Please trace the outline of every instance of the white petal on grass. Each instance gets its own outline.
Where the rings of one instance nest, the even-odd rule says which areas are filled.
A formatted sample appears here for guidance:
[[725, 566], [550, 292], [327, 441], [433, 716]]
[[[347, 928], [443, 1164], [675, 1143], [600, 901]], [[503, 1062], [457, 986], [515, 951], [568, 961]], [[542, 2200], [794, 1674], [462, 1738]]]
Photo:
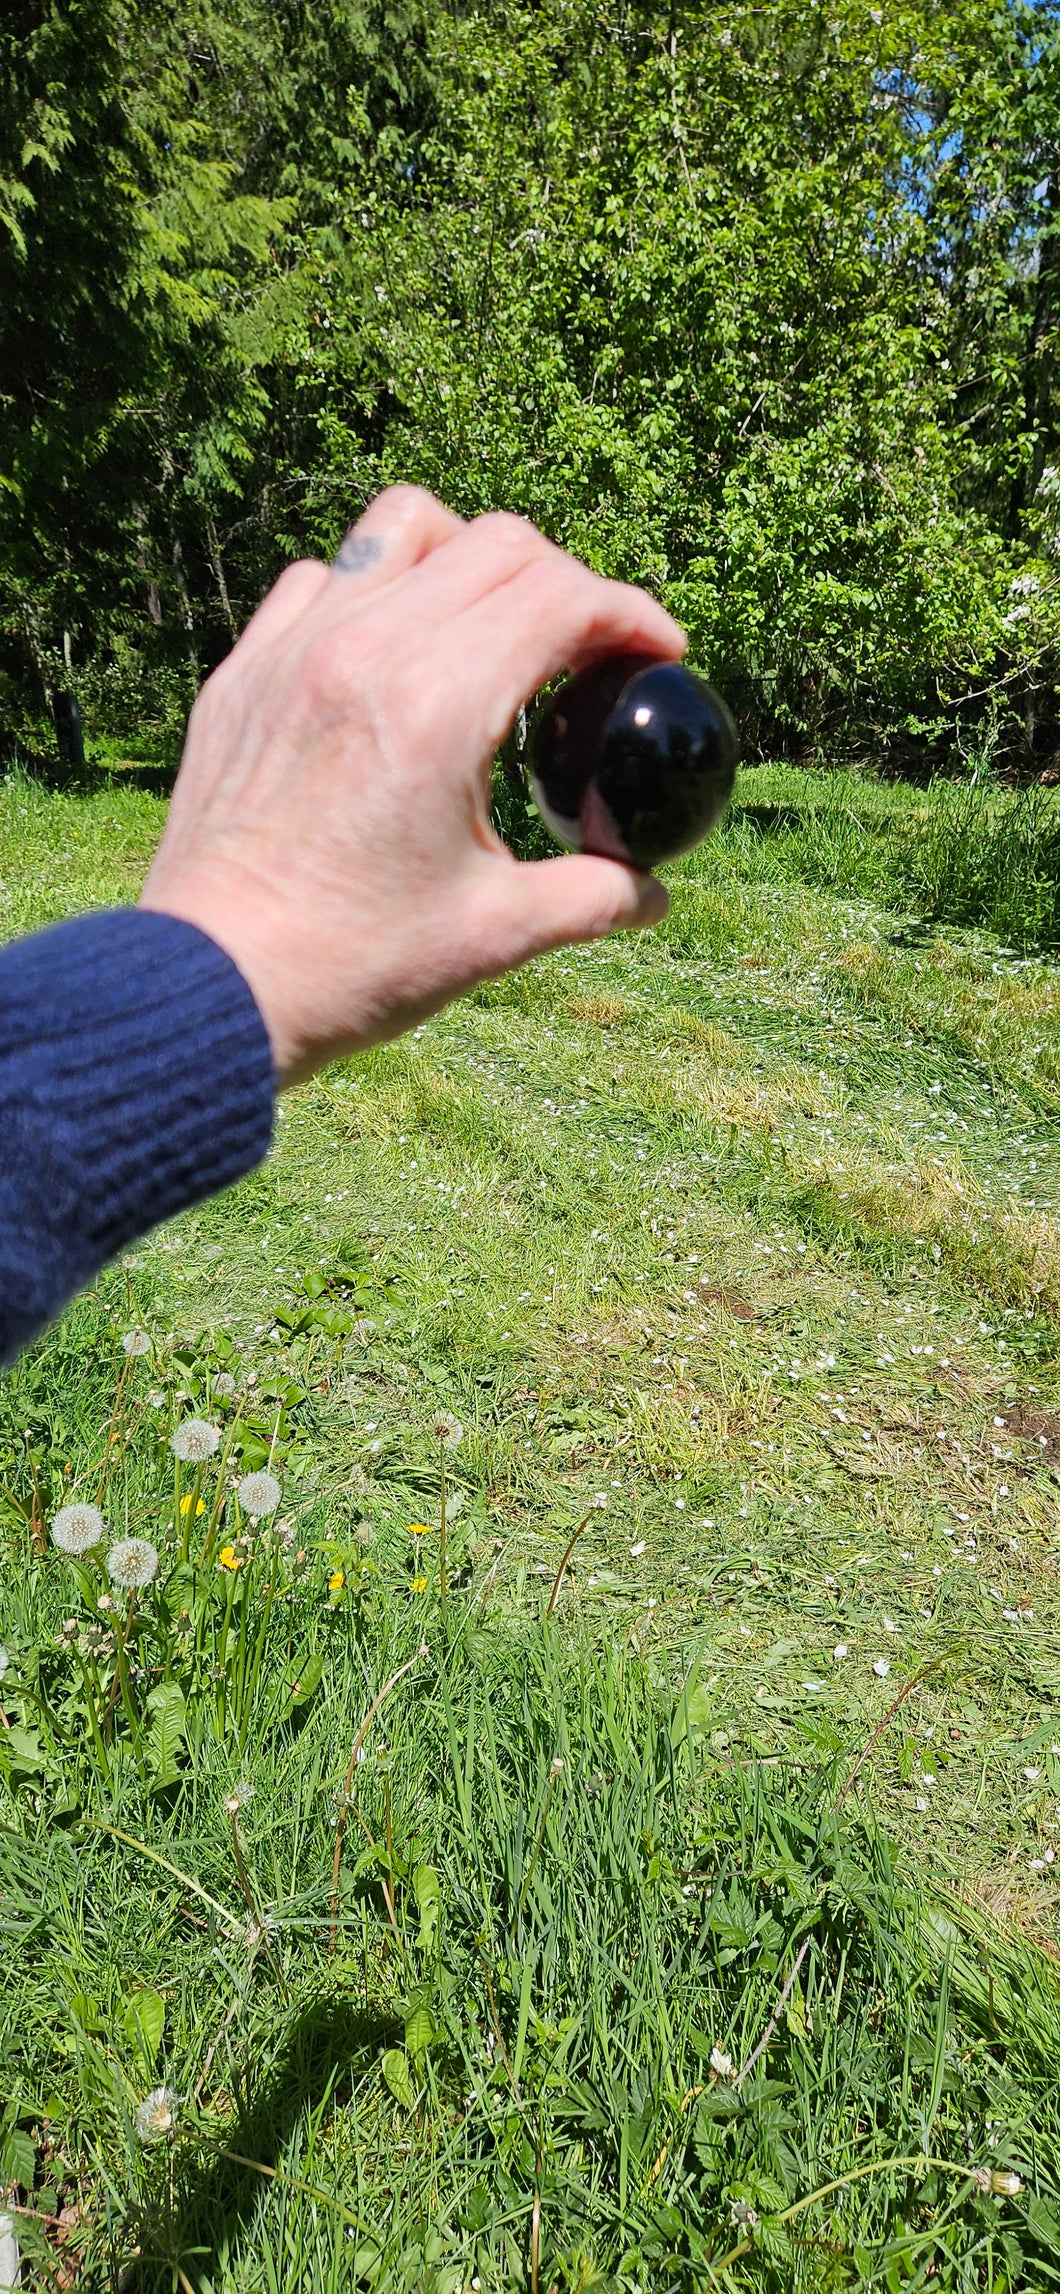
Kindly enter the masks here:
[[154, 2144], [174, 2138], [180, 2102], [178, 2093], [170, 2087], [163, 2086], [150, 2092], [138, 2107], [135, 2117], [135, 2130], [138, 2140], [144, 2144]]
[[275, 1475], [265, 1469], [245, 1475], [238, 1484], [238, 1498], [243, 1511], [252, 1519], [259, 1520], [275, 1512], [281, 1497], [281, 1484]]
[[159, 1562], [158, 1552], [148, 1541], [138, 1538], [130, 1538], [116, 1542], [107, 1555], [107, 1572], [116, 1589], [131, 1592], [142, 1590], [149, 1586], [157, 1573]]
[[77, 1556], [87, 1551], [98, 1542], [105, 1533], [106, 1523], [99, 1509], [88, 1503], [76, 1502], [59, 1510], [51, 1524], [51, 1536], [58, 1549], [70, 1556]]
[[883, 1679], [888, 1676], [891, 1668], [889, 1660], [881, 1657], [874, 1661], [872, 1669], [876, 1676]]
[[834, 1660], [841, 1661], [849, 1655], [849, 1645], [843, 1641], [834, 1646], [833, 1653]]
[[2, 1681], [9, 1668], [11, 1660], [8, 1650], [4, 1646], [0, 1645], [0, 1681]]
[[185, 1421], [173, 1434], [170, 1445], [174, 1455], [181, 1462], [195, 1464], [203, 1463], [216, 1452], [220, 1442], [220, 1428], [207, 1421], [193, 1418]]
[[139, 1326], [124, 1334], [121, 1340], [121, 1346], [126, 1355], [133, 1358], [141, 1357], [151, 1351], [152, 1342], [149, 1333]]

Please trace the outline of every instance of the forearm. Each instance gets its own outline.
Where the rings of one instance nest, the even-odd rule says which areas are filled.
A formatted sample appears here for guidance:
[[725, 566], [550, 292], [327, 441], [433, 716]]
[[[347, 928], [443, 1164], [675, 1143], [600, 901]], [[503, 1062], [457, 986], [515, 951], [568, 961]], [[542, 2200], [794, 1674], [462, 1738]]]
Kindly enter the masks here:
[[231, 958], [194, 925], [160, 913], [129, 909], [88, 916], [0, 951], [0, 1360], [9, 1361], [113, 1255], [162, 1220], [232, 1183], [259, 1162], [269, 1146], [274, 1077], [268, 1036], [251, 992]]

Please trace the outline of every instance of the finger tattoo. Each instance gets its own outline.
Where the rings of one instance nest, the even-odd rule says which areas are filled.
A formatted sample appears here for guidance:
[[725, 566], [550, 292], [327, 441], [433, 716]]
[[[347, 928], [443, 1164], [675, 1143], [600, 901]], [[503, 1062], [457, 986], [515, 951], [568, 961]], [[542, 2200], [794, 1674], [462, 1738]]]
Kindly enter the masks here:
[[383, 542], [379, 537], [360, 535], [355, 527], [346, 536], [334, 560], [334, 568], [347, 573], [360, 574], [377, 562], [383, 552]]

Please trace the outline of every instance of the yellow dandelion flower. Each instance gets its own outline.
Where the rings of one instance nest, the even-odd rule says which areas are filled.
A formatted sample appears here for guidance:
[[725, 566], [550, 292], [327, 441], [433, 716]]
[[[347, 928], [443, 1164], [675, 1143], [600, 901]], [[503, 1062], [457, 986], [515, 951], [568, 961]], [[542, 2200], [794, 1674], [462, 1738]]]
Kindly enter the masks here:
[[231, 1571], [237, 1570], [244, 1565], [244, 1557], [238, 1555], [234, 1547], [230, 1544], [222, 1548], [218, 1557], [219, 1565]]
[[411, 1585], [412, 1592], [419, 1593], [424, 1592], [427, 1588], [428, 1581], [426, 1576], [422, 1575], [417, 1575], [412, 1578]]
[[341, 1590], [345, 1583], [345, 1571], [338, 1567], [328, 1577], [328, 1590], [333, 1593]]
[[[180, 1513], [186, 1517], [190, 1514], [192, 1503], [192, 1495], [188, 1493], [180, 1499]], [[196, 1518], [206, 1510], [204, 1500], [200, 1497], [196, 1503], [195, 1510]]]
[[415, 1538], [430, 1534], [430, 1525], [422, 1523], [414, 1523], [409, 1526], [409, 1534]]

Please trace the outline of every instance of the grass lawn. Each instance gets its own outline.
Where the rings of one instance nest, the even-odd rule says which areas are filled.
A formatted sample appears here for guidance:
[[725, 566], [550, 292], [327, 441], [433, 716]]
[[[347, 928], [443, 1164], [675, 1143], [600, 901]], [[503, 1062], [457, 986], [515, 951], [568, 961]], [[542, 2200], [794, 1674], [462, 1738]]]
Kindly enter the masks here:
[[[765, 767], [747, 775], [725, 835], [672, 871], [672, 917], [658, 932], [556, 957], [470, 997], [402, 1043], [332, 1070], [285, 1101], [269, 1162], [239, 1189], [144, 1242], [6, 1378], [0, 1400], [0, 1640], [8, 1650], [0, 1733], [0, 2184], [13, 2183], [34, 2286], [180, 2288], [187, 2294], [610, 2289], [1034, 2288], [1060, 2285], [1059, 1654], [1055, 1623], [1060, 1457], [1060, 971], [1022, 946], [1051, 932], [1053, 798], [1018, 819], [962, 796]], [[0, 921], [9, 932], [135, 892], [163, 810], [141, 793], [56, 798], [14, 779], [0, 786]], [[45, 1525], [73, 1499], [100, 1505], [111, 1537], [147, 1538], [162, 1557], [152, 1585], [100, 1612], [106, 1542], [78, 1562], [55, 1550]], [[169, 1439], [189, 1416], [220, 1429], [214, 1454], [176, 1467]], [[280, 1509], [254, 1521], [234, 1485], [257, 1470], [280, 1478]], [[139, 2106], [164, 2087], [174, 2132], [136, 2125]], [[930, 914], [1006, 919], [1016, 946]]]

